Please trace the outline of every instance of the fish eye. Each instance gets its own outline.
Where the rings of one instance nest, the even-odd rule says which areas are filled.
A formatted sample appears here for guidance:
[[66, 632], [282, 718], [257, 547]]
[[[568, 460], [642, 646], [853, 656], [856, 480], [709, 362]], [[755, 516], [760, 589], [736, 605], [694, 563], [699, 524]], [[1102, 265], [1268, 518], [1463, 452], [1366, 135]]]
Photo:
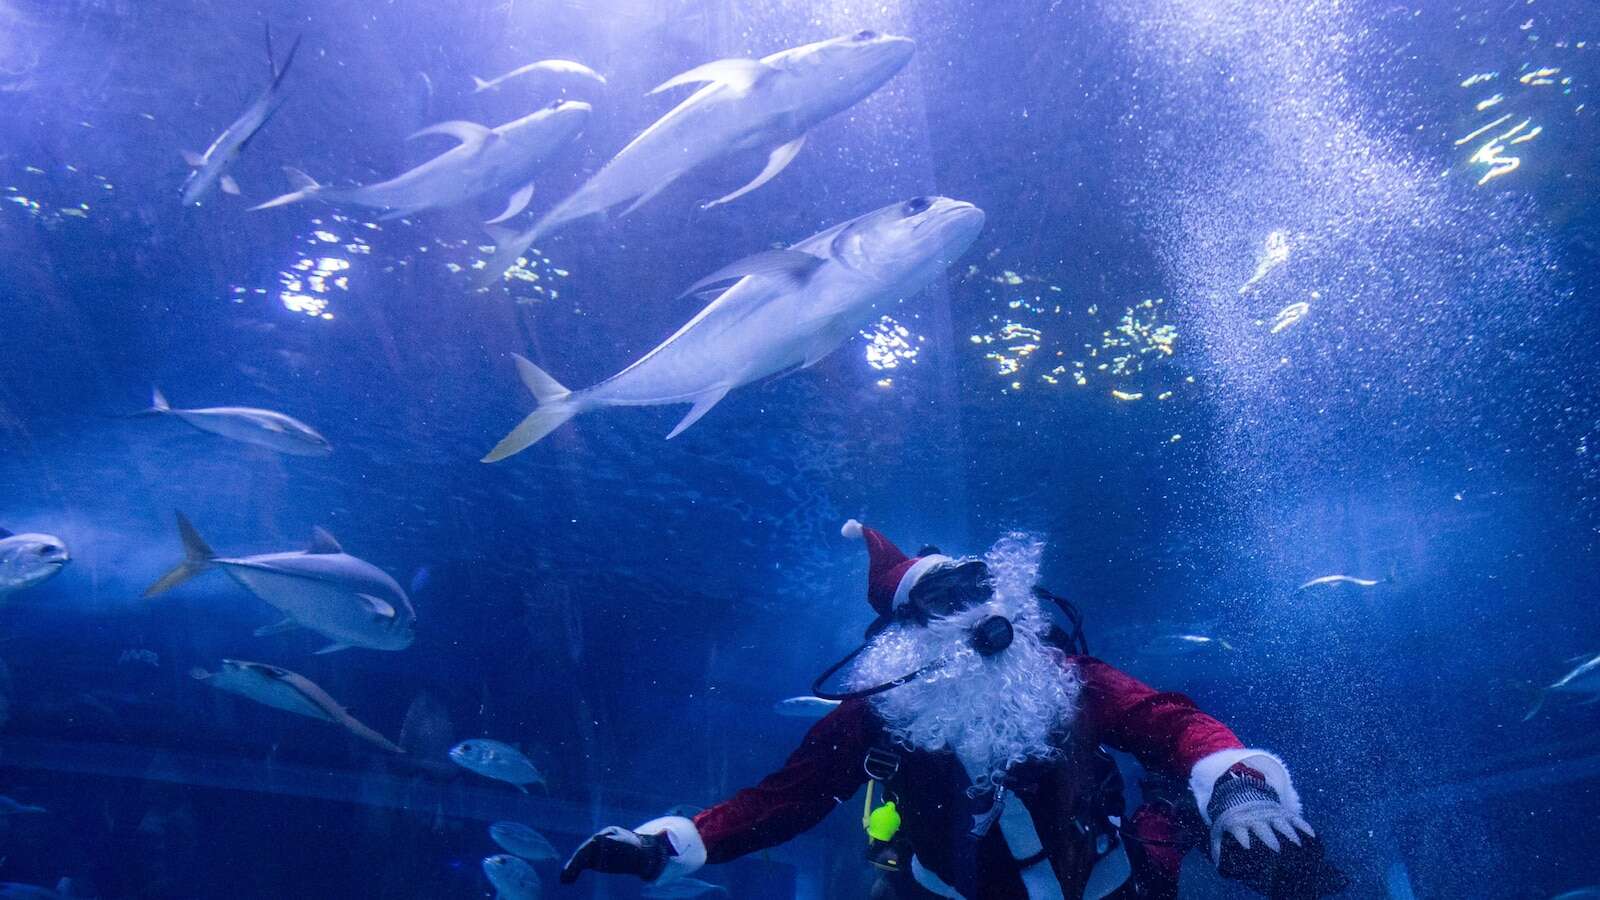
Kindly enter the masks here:
[[38, 555], [43, 556], [49, 555], [57, 549], [53, 545], [41, 545], [36, 551]]
[[870, 30], [862, 30], [853, 35], [853, 40], [860, 41], [869, 41], [875, 39], [879, 36], [877, 32]]
[[926, 210], [932, 205], [932, 202], [927, 196], [914, 198], [906, 202], [905, 209], [907, 215], [916, 215]]

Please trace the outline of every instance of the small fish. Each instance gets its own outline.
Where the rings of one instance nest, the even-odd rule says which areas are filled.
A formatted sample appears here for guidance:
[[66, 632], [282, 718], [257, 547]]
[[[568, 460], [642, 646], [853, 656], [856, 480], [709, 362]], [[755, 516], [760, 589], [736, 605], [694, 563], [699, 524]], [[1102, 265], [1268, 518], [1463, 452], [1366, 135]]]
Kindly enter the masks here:
[[828, 700], [813, 696], [795, 696], [776, 702], [773, 707], [773, 712], [779, 716], [810, 719], [819, 719], [825, 716], [840, 705], [840, 701]]
[[131, 663], [139, 663], [159, 668], [160, 664], [159, 654], [146, 649], [128, 649], [121, 652], [118, 658], [118, 664]]
[[591, 81], [600, 86], [605, 86], [607, 82], [603, 76], [589, 67], [575, 61], [560, 59], [547, 59], [524, 65], [495, 78], [487, 80], [473, 76], [475, 86], [474, 93], [496, 90], [507, 81], [537, 72], [561, 76], [574, 76]]
[[1224, 640], [1197, 634], [1168, 634], [1158, 636], [1147, 643], [1141, 651], [1142, 655], [1171, 657], [1216, 650], [1233, 651], [1234, 647]]
[[541, 896], [542, 888], [540, 880], [530, 864], [522, 859], [504, 854], [488, 856], [482, 861], [483, 871], [497, 892], [497, 900], [533, 900]]
[[880, 315], [883, 308], [922, 289], [971, 246], [983, 227], [986, 215], [972, 204], [943, 197], [915, 197], [841, 223], [786, 249], [761, 252], [724, 267], [683, 292], [687, 295], [722, 282], [738, 279], [663, 343], [611, 378], [574, 393], [522, 356], [515, 357], [520, 379], [539, 405], [481, 460], [493, 463], [527, 449], [579, 413], [608, 407], [690, 404], [691, 408], [666, 438], [675, 437], [703, 417], [733, 389], [779, 373], [815, 365]]
[[559, 859], [559, 853], [552, 843], [540, 833], [523, 824], [507, 821], [498, 821], [490, 826], [489, 833], [494, 842], [507, 852], [533, 862]]
[[1600, 886], [1589, 886], [1562, 893], [1562, 894], [1552, 898], [1552, 900], [1600, 900]]
[[402, 651], [414, 641], [415, 613], [404, 590], [390, 576], [370, 563], [346, 554], [333, 536], [319, 527], [314, 529], [309, 549], [237, 558], [219, 558], [182, 513], [175, 514], [187, 558], [146, 590], [144, 597], [154, 597], [210, 569], [220, 568], [249, 592], [284, 613], [286, 619], [255, 631], [258, 638], [303, 626], [334, 641], [317, 653], [328, 653], [354, 646], [383, 650]]
[[1358, 587], [1369, 588], [1379, 585], [1384, 581], [1361, 578], [1339, 574], [1318, 577], [1310, 580], [1299, 586], [1297, 590], [1304, 590], [1321, 585], [1350, 584]]
[[516, 748], [502, 742], [486, 739], [473, 739], [459, 743], [449, 751], [450, 758], [459, 765], [481, 776], [510, 783], [526, 794], [526, 784], [544, 784], [544, 778], [528, 758]]
[[183, 204], [187, 205], [197, 203], [213, 185], [219, 183], [226, 194], [237, 195], [241, 190], [227, 171], [253, 138], [267, 123], [283, 102], [282, 81], [292, 64], [300, 42], [298, 35], [280, 69], [272, 52], [270, 26], [266, 35], [267, 57], [272, 78], [265, 91], [231, 124], [213, 141], [204, 154], [184, 152], [184, 159], [193, 170], [185, 181], [181, 195]]
[[[1589, 696], [1583, 704], [1600, 703], [1600, 653], [1578, 665], [1555, 683], [1541, 690], [1533, 705], [1522, 720], [1528, 721], [1535, 717], [1541, 709], [1549, 694], [1554, 693], [1585, 695]], [[1572, 663], [1582, 658], [1582, 656], [1573, 658]]]
[[404, 753], [402, 749], [352, 716], [319, 686], [300, 675], [278, 667], [260, 663], [225, 659], [219, 671], [211, 673], [199, 668], [191, 670], [192, 677], [221, 690], [231, 692], [271, 707], [339, 725], [355, 735], [393, 753]]
[[640, 891], [640, 896], [652, 900], [685, 900], [714, 893], [729, 894], [727, 888], [697, 879], [685, 877], [676, 879], [663, 883], [655, 883], [647, 885]]
[[40, 584], [58, 574], [70, 560], [70, 554], [61, 538], [49, 534], [39, 533], [15, 534], [0, 527], [0, 598], [20, 590]]
[[300, 456], [325, 456], [332, 452], [332, 445], [313, 428], [298, 420], [279, 412], [249, 407], [224, 407], [181, 409], [172, 407], [159, 389], [153, 389], [151, 408], [123, 416], [129, 418], [172, 416], [199, 430], [282, 453]]
[[48, 812], [44, 807], [22, 803], [8, 796], [0, 795], [0, 815], [43, 813]]
[[294, 190], [251, 208], [258, 211], [310, 199], [386, 210], [383, 218], [392, 219], [450, 206], [493, 195], [510, 196], [503, 213], [487, 221], [492, 225], [521, 213], [533, 199], [533, 177], [542, 171], [549, 157], [574, 139], [587, 121], [592, 107], [586, 102], [558, 100], [537, 112], [494, 128], [463, 120], [442, 122], [416, 132], [412, 136], [445, 135], [456, 139], [458, 145], [386, 181], [346, 188], [324, 185], [295, 168], [284, 168]]
[[73, 883], [71, 879], [63, 877], [58, 882], [54, 889], [29, 884], [12, 882], [0, 882], [0, 900], [64, 900], [73, 896]]

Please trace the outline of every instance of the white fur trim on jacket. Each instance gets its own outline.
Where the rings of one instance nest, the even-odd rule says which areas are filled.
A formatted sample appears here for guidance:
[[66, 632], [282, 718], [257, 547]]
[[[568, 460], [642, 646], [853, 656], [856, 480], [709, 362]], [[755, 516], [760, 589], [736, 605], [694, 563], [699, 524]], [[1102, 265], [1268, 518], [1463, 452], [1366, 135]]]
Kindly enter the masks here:
[[1214, 752], [1198, 761], [1191, 770], [1190, 787], [1205, 823], [1210, 826], [1211, 822], [1207, 809], [1216, 781], [1233, 766], [1241, 762], [1263, 774], [1269, 785], [1278, 795], [1280, 802], [1295, 815], [1301, 815], [1301, 802], [1281, 759], [1267, 750], [1239, 748]]
[[677, 854], [669, 858], [666, 867], [654, 883], [664, 884], [694, 872], [705, 864], [707, 857], [706, 847], [693, 822], [687, 818], [676, 816], [668, 816], [652, 820], [633, 830], [641, 834], [666, 834]]
[[902, 576], [896, 588], [892, 603], [891, 609], [898, 609], [908, 603], [911, 590], [922, 577], [935, 568], [954, 561], [950, 557], [939, 554], [931, 554], [917, 560]]

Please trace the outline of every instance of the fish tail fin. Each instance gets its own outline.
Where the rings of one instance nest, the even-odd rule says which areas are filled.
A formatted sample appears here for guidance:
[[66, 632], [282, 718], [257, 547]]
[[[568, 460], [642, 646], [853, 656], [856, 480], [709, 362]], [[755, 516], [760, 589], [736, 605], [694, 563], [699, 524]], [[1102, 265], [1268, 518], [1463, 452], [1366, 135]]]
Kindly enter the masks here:
[[204, 571], [217, 556], [203, 540], [190, 522], [181, 512], [175, 513], [180, 535], [184, 545], [186, 558], [147, 589], [142, 596], [149, 598], [163, 593], [187, 581]]
[[171, 407], [159, 388], [153, 388], [151, 405], [145, 409], [130, 413], [116, 414], [111, 417], [125, 419], [152, 417], [161, 415], [171, 412]]
[[272, 48], [270, 25], [267, 29], [267, 53], [270, 71], [272, 76], [271, 89], [276, 91], [290, 68], [300, 45], [303, 34], [296, 35], [290, 49], [281, 66], [277, 65]]
[[475, 86], [474, 93], [492, 89], [493, 85], [488, 81], [474, 75], [472, 78]]
[[476, 287], [481, 288], [491, 287], [501, 281], [504, 273], [516, 266], [523, 255], [531, 246], [538, 232], [538, 226], [532, 231], [520, 232], [515, 229], [496, 224], [488, 224], [483, 228], [495, 245], [495, 249], [477, 280]]
[[277, 207], [301, 201], [317, 194], [323, 190], [323, 186], [306, 173], [294, 167], [284, 166], [283, 170], [290, 183], [293, 190], [251, 208], [250, 211], [254, 211]]
[[481, 460], [487, 463], [496, 462], [522, 451], [543, 438], [583, 410], [583, 404], [575, 399], [571, 391], [526, 358], [514, 354], [521, 380], [540, 405]]
[[1548, 692], [1545, 690], [1540, 690], [1528, 712], [1524, 715], [1521, 721], [1526, 722], [1530, 721], [1541, 711]]

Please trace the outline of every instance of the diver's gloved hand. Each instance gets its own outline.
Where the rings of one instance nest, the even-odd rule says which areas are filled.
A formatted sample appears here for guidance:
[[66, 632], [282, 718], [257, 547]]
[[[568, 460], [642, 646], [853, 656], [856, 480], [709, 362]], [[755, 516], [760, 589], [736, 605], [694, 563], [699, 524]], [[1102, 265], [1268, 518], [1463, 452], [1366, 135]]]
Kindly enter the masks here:
[[670, 857], [677, 854], [665, 834], [642, 834], [613, 825], [600, 831], [583, 843], [563, 867], [559, 879], [562, 884], [572, 884], [583, 870], [592, 869], [600, 873], [634, 875], [648, 882], [657, 879], [663, 872]]
[[[1245, 767], [1237, 767], [1218, 780], [1206, 809], [1212, 823], [1210, 851], [1222, 877], [1238, 881], [1272, 900], [1313, 900], [1342, 892], [1349, 884], [1349, 877], [1324, 859], [1325, 848], [1305, 820], [1285, 806], [1259, 773]], [[1231, 835], [1235, 841], [1224, 846], [1226, 836]]]
[[1316, 837], [1306, 820], [1282, 804], [1277, 794], [1260, 774], [1242, 767], [1236, 767], [1223, 775], [1216, 783], [1206, 811], [1211, 820], [1211, 858], [1221, 864], [1224, 835], [1231, 835], [1245, 851], [1252, 847], [1252, 837], [1275, 853], [1281, 850], [1280, 836], [1296, 846], [1302, 845], [1301, 832], [1307, 837]]

